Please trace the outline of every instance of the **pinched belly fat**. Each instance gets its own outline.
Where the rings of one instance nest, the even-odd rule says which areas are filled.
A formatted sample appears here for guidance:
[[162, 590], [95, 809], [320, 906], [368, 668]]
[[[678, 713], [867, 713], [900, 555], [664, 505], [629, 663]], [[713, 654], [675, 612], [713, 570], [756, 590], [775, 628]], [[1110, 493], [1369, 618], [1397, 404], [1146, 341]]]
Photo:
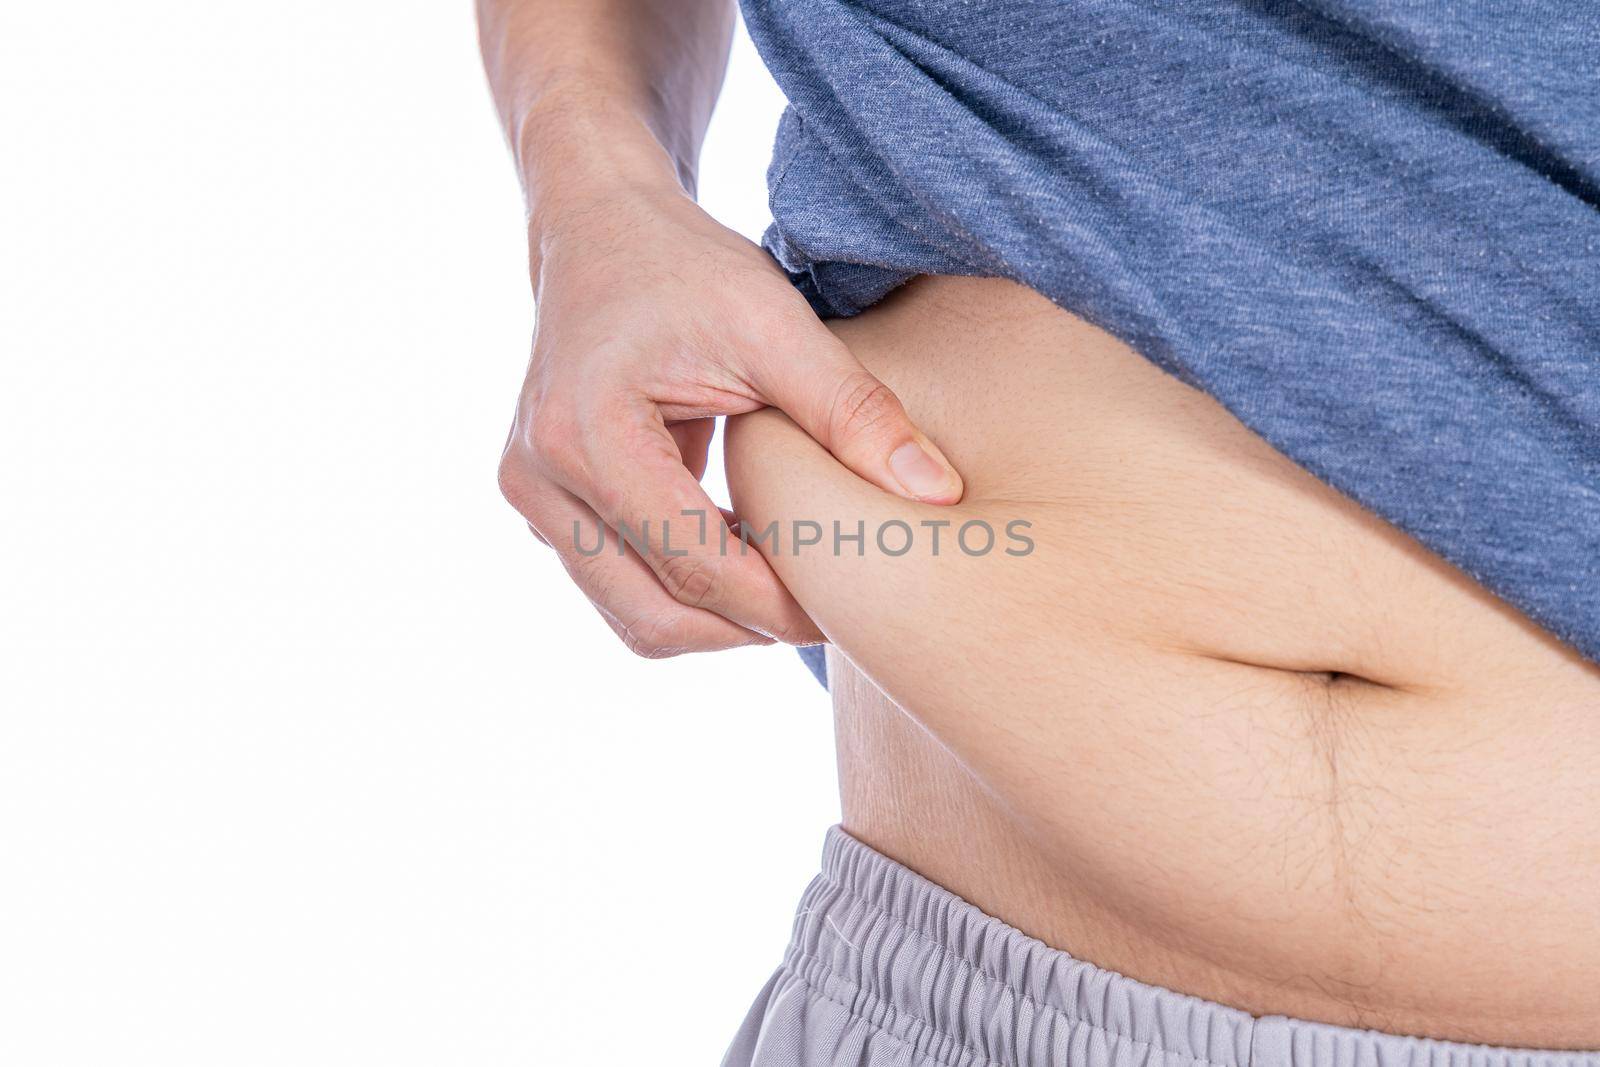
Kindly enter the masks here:
[[736, 510], [747, 527], [775, 533], [760, 547], [832, 643], [847, 829], [1023, 930], [1105, 968], [1254, 1011], [1497, 1044], [1600, 1045], [1600, 672], [1431, 554], [1289, 463], [1206, 397], [1169, 377], [1116, 341], [1017, 285], [993, 280], [921, 279], [835, 331], [895, 392], [966, 477], [965, 499], [948, 509], [902, 501], [854, 477], [774, 409], [740, 417], [729, 426], [727, 464]]

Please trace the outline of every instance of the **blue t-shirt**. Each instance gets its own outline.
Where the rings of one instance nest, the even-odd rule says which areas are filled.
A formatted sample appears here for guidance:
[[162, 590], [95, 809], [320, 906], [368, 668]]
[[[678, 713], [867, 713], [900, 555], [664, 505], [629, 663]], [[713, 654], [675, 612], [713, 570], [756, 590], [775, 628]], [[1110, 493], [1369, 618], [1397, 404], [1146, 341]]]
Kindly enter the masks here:
[[823, 316], [854, 315], [916, 273], [999, 276], [1025, 284], [1118, 337], [1171, 374], [1206, 392], [1297, 464], [1411, 535], [1597, 663], [1600, 659], [1600, 5], [1583, 0], [1184, 0], [743, 0], [750, 33], [789, 100], [769, 175], [774, 222], [765, 243]]

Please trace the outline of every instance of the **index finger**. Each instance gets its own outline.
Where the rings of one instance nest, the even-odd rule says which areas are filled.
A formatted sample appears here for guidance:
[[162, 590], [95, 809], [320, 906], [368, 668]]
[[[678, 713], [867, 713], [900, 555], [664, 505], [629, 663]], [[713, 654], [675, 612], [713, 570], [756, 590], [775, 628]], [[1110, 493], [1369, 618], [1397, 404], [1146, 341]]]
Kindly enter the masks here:
[[606, 544], [606, 530], [593, 532], [600, 551], [622, 553], [631, 548], [650, 568], [668, 594], [684, 606], [708, 610], [749, 629], [794, 645], [820, 641], [823, 637], [762, 556], [727, 528], [717, 507], [685, 465], [676, 444], [654, 404], [642, 397], [615, 399], [594, 421], [610, 430], [603, 438], [587, 437], [577, 450], [581, 460], [577, 470], [551, 472], [557, 482], [591, 507], [613, 534]]

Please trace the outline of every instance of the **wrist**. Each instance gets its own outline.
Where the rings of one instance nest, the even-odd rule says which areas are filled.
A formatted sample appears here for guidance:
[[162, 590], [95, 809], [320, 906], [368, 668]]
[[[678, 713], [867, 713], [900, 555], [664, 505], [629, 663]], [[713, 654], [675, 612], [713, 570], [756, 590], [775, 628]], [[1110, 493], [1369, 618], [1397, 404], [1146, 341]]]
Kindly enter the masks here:
[[579, 83], [546, 90], [526, 105], [511, 126], [512, 148], [530, 200], [548, 191], [614, 178], [647, 185], [674, 186], [693, 195], [698, 142], [673, 131], [652, 113], [654, 109], [616, 92], [592, 88]]
[[526, 197], [530, 259], [535, 285], [548, 247], [585, 221], [600, 222], [613, 217], [619, 205], [636, 205], [642, 201], [679, 201], [693, 194], [693, 167], [664, 146], [644, 116], [626, 102], [585, 91], [546, 94], [539, 103], [528, 108], [514, 129], [513, 139]]

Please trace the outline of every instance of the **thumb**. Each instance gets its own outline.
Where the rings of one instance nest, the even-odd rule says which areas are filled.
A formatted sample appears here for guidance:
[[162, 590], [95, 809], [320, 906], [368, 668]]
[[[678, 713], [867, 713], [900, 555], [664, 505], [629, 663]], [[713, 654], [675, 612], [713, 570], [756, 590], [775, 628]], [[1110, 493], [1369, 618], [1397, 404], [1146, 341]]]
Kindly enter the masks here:
[[766, 358], [755, 382], [766, 403], [781, 410], [855, 474], [885, 490], [907, 498], [935, 504], [954, 504], [964, 493], [962, 479], [940, 450], [915, 426], [892, 390], [863, 366], [846, 346], [819, 324], [814, 337], [807, 339], [802, 351], [780, 359]]

